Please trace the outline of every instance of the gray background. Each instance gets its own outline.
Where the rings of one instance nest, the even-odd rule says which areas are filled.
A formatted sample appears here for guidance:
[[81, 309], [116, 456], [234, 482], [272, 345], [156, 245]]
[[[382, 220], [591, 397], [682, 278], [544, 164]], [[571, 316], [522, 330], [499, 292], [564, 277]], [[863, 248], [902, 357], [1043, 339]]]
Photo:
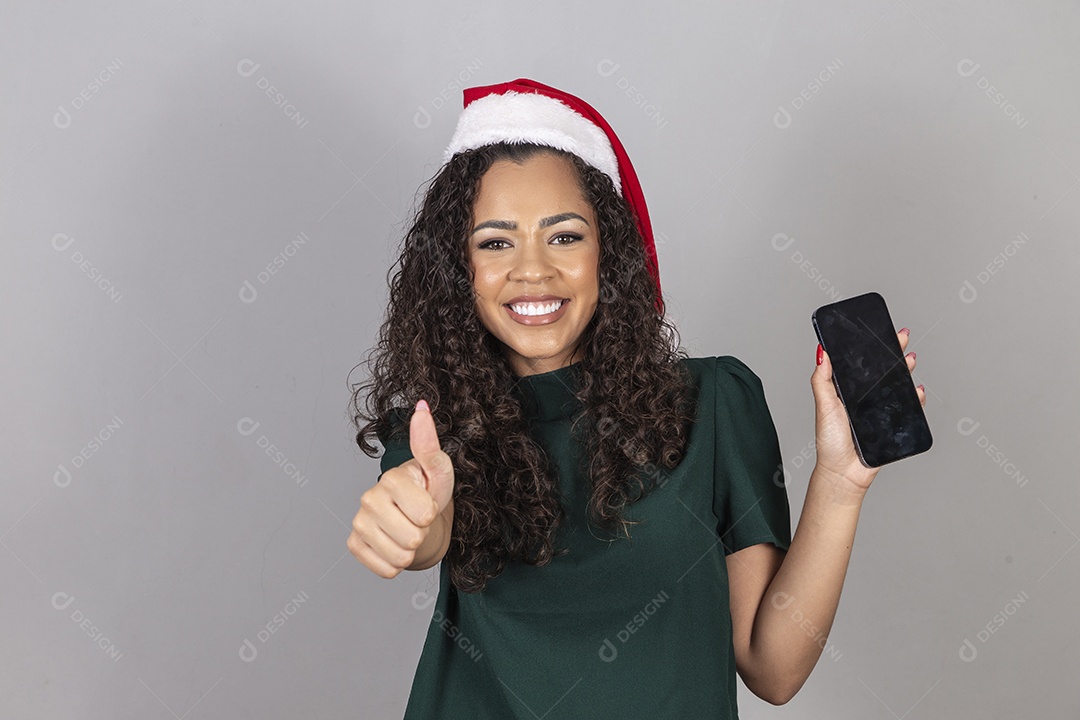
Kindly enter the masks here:
[[0, 616], [4, 623], [0, 716], [60, 718], [400, 718], [431, 613], [413, 594], [437, 592], [437, 569], [380, 580], [347, 553], [348, 526], [379, 465], [355, 448], [347, 416], [349, 371], [372, 344], [386, 302], [386, 276], [418, 188], [437, 170], [460, 108], [462, 87], [529, 77], [584, 97], [614, 125], [637, 167], [655, 226], [665, 296], [691, 355], [736, 354], [762, 377], [785, 455], [794, 523], [799, 517], [813, 460], [814, 308], [873, 289], [885, 295], [897, 327], [909, 326], [936, 444], [931, 452], [883, 469], [868, 493], [830, 645], [802, 691], [787, 706], [771, 707], [739, 686], [743, 718], [1078, 717], [1080, 506], [1075, 480], [1080, 184], [1080, 11], [1074, 2], [849, 2], [641, 5], [630, 12], [617, 3], [470, 4], [232, 3], [163, 0], [145, 3], [5, 2], [0, 16], [2, 281], [5, 389]]

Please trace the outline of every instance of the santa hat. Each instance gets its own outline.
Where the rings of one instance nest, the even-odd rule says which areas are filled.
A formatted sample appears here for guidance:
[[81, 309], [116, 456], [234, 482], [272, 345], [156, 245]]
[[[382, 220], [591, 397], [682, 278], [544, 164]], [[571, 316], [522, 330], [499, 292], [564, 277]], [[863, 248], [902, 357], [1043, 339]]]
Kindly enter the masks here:
[[584, 101], [570, 94], [526, 78], [520, 78], [514, 81], [464, 89], [464, 108], [443, 159], [447, 163], [456, 153], [498, 142], [529, 142], [552, 147], [572, 153], [610, 177], [618, 193], [630, 204], [644, 243], [648, 268], [657, 287], [657, 309], [662, 309], [657, 255], [647, 208], [641, 187], [628, 155], [611, 127], [597, 111]]

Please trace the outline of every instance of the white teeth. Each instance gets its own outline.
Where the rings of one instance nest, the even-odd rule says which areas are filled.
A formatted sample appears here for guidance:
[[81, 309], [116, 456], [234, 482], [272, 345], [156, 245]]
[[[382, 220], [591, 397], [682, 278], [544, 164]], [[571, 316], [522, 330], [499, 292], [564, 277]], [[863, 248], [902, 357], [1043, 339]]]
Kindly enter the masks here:
[[563, 301], [555, 301], [550, 303], [530, 303], [512, 304], [511, 307], [516, 313], [529, 316], [536, 316], [549, 314], [554, 312], [561, 307]]

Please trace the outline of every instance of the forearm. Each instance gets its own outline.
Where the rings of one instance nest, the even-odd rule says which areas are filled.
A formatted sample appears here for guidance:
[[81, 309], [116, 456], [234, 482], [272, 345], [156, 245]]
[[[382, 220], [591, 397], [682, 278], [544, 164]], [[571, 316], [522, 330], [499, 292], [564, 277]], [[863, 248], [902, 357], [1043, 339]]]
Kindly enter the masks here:
[[404, 569], [416, 571], [427, 569], [439, 563], [443, 558], [448, 548], [452, 523], [452, 500], [451, 505], [447, 508], [448, 512], [442, 512], [433, 520], [428, 535], [415, 552], [413, 563]]
[[750, 653], [759, 685], [770, 696], [785, 703], [802, 687], [819, 659], [836, 613], [855, 535], [857, 523], [864, 495], [851, 493], [816, 466], [810, 479], [805, 502], [792, 542], [779, 569], [765, 593], [755, 619], [750, 642]]

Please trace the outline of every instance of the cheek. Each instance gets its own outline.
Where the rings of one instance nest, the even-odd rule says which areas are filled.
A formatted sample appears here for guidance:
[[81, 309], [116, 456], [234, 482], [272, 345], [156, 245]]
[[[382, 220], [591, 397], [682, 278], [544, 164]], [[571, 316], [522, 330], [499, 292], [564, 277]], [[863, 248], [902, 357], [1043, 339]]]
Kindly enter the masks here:
[[493, 301], [498, 298], [501, 289], [498, 279], [498, 274], [491, 268], [478, 267], [473, 266], [473, 290], [478, 302], [483, 301]]
[[598, 295], [599, 287], [599, 266], [595, 258], [591, 261], [582, 263], [572, 270], [574, 283], [580, 293], [593, 296]]
[[473, 278], [473, 286], [476, 292], [481, 295], [486, 294], [490, 286], [490, 282], [481, 269], [474, 269]]

